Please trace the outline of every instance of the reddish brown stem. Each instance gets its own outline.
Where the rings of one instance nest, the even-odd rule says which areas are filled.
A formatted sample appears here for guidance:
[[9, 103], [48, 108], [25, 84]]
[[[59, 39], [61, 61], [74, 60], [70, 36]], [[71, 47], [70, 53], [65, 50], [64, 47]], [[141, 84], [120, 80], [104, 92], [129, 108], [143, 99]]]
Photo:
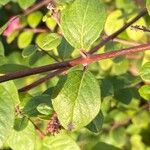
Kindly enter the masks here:
[[41, 33], [46, 32], [50, 32], [50, 30], [48, 29], [36, 28], [30, 29], [32, 28], [26, 28], [22, 30], [25, 31], [30, 31], [34, 33]]
[[[124, 49], [119, 51], [106, 53], [104, 54], [89, 56], [85, 58], [79, 58], [68, 61], [66, 61], [59, 63], [43, 66], [35, 68], [25, 70], [8, 74], [1, 76], [0, 77], [0, 82], [2, 82], [14, 79], [21, 78], [27, 76], [36, 74], [53, 70], [60, 69], [68, 67], [72, 67], [76, 65], [83, 64], [87, 64], [103, 59], [111, 58], [113, 57], [125, 55], [132, 53], [135, 53], [141, 51], [147, 50], [150, 48], [150, 44], [142, 44], [144, 45], [133, 47], [128, 49]], [[120, 29], [118, 31], [104, 39], [101, 43], [92, 49], [89, 53], [93, 53], [97, 51], [100, 48], [106, 44], [106, 43], [114, 38], [122, 32], [133, 23], [139, 19], [141, 17], [147, 13], [146, 7], [134, 18]], [[46, 0], [43, 3], [38, 6], [38, 5], [33, 9], [30, 10], [30, 12], [34, 11], [34, 10], [38, 9], [50, 1]]]
[[140, 18], [146, 14], [147, 13], [147, 9], [145, 7], [137, 16], [130, 21], [117, 31], [111, 35], [105, 38], [101, 43], [96, 46], [89, 52], [90, 54], [94, 53], [103, 46], [109, 41], [115, 38], [116, 37], [126, 29]]
[[61, 69], [63, 70], [58, 70], [48, 74], [48, 75], [42, 78], [41, 78], [38, 80], [22, 88], [17, 91], [21, 92], [25, 92], [28, 91], [33, 88], [34, 88], [43, 83], [47, 81], [55, 76], [56, 76], [64, 72], [66, 69]]
[[0, 83], [6, 81], [15, 79], [20, 78], [27, 76], [36, 74], [40, 73], [54, 70], [59, 69], [67, 68], [82, 64], [88, 64], [104, 59], [113, 58], [115, 57], [127, 55], [135, 53], [140, 52], [147, 50], [150, 50], [150, 42], [149, 44], [145, 44], [138, 46], [133, 47], [124, 49], [111, 52], [103, 53], [104, 54], [89, 55], [88, 54], [86, 58], [78, 58], [71, 60], [58, 63], [47, 65], [30, 69], [22, 70], [24, 71], [19, 71], [11, 73], [1, 76], [0, 77]]

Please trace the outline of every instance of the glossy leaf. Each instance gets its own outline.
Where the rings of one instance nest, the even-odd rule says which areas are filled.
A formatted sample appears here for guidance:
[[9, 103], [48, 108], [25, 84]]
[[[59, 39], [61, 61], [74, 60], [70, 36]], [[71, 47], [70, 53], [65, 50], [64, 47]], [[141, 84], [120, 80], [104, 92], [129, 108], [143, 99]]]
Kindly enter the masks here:
[[54, 136], [46, 137], [43, 142], [43, 149], [46, 150], [61, 150], [59, 149], [64, 150], [80, 150], [79, 146], [78, 146], [72, 138], [71, 136], [66, 133], [61, 132], [61, 133], [58, 134]]
[[22, 9], [26, 9], [32, 5], [33, 5], [36, 0], [17, 0], [19, 5]]
[[99, 133], [102, 129], [103, 121], [104, 121], [104, 117], [102, 113], [101, 111], [94, 119], [94, 121], [93, 119], [91, 123], [87, 125], [87, 128], [91, 131], [95, 133]]
[[61, 25], [64, 36], [71, 45], [76, 48], [81, 49], [89, 49], [93, 43], [99, 36], [103, 28], [105, 21], [106, 16], [104, 6], [101, 0], [75, 0], [71, 5], [71, 6], [65, 8], [62, 12], [61, 21]]
[[140, 75], [143, 80], [150, 81], [150, 62], [148, 62], [144, 64], [140, 69]]
[[28, 23], [30, 27], [34, 28], [38, 26], [42, 19], [43, 15], [40, 11], [35, 11], [37, 12], [34, 12], [28, 15], [27, 20]]
[[37, 47], [34, 45], [29, 45], [28, 47], [24, 48], [22, 52], [22, 56], [25, 58], [31, 56], [33, 54], [37, 51]]
[[43, 33], [39, 35], [36, 40], [37, 45], [43, 50], [49, 51], [57, 48], [57, 47], [61, 42], [61, 38], [58, 34], [54, 33]]
[[52, 101], [54, 109], [58, 115], [58, 117], [62, 125], [65, 129], [72, 130], [76, 130], [81, 128], [85, 126], [89, 123], [95, 118], [98, 113], [100, 109], [101, 98], [100, 97], [100, 88], [93, 74], [88, 71], [82, 72], [84, 71], [76, 70], [78, 71], [73, 71], [68, 74], [67, 79], [63, 86], [61, 82], [62, 88], [57, 96]]
[[146, 100], [150, 100], [150, 85], [146, 85], [142, 86], [139, 90], [139, 92], [140, 96]]
[[17, 37], [19, 35], [19, 31], [15, 30], [17, 31], [13, 31], [7, 38], [7, 43], [9, 43], [9, 44], [13, 42]]
[[116, 10], [112, 12], [108, 15], [105, 25], [105, 27], [104, 28], [107, 35], [109, 35], [115, 32], [124, 25], [124, 20], [122, 15], [123, 15], [121, 10]]
[[72, 53], [74, 49], [65, 39], [66, 38], [62, 38], [61, 44], [58, 46], [58, 50], [59, 56], [63, 59], [69, 59], [70, 58]]
[[55, 20], [51, 17], [50, 17], [48, 18], [47, 18], [45, 22], [47, 27], [51, 30], [54, 30], [57, 24]]
[[29, 46], [32, 40], [33, 36], [33, 32], [31, 31], [25, 31], [21, 33], [18, 38], [18, 47], [21, 49], [26, 47]]
[[42, 114], [47, 115], [51, 115], [54, 111], [52, 107], [44, 103], [42, 103], [38, 105], [37, 108], [38, 112], [40, 112]]
[[[136, 31], [136, 28], [135, 31], [133, 27], [133, 29], [129, 28], [126, 29], [127, 34], [129, 37], [131, 39], [135, 41], [138, 41], [144, 37], [145, 33], [140, 31]], [[144, 18], [141, 17], [141, 18], [134, 23], [133, 22], [132, 26], [136, 26], [137, 25], [141, 27], [142, 26], [146, 27], [146, 23], [144, 19]], [[129, 20], [127, 21], [129, 21], [135, 17], [137, 15], [135, 14], [136, 15], [131, 16]]]
[[51, 106], [50, 96], [45, 94], [46, 95], [37, 96], [33, 97], [26, 105], [23, 109], [23, 112], [29, 116], [29, 117], [33, 117], [37, 116], [41, 114], [37, 109], [37, 108], [39, 105], [44, 103], [48, 105], [49, 106]]

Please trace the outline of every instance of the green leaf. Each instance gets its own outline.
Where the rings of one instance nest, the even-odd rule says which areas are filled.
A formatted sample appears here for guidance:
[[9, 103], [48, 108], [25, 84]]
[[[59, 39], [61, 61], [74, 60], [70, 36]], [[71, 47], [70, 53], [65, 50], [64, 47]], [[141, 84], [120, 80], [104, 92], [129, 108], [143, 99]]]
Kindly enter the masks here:
[[47, 27], [51, 30], [54, 30], [57, 24], [55, 20], [54, 19], [49, 17], [50, 18], [47, 18], [45, 22]]
[[49, 51], [57, 48], [57, 47], [61, 42], [61, 38], [58, 34], [54, 33], [43, 33], [39, 35], [38, 36], [36, 40], [36, 44], [43, 50]]
[[114, 95], [114, 92], [113, 85], [110, 81], [110, 80], [106, 78], [106, 79], [101, 80], [100, 84], [101, 88], [101, 97], [104, 98], [105, 97]]
[[147, 0], [146, 2], [146, 6], [149, 14], [150, 16], [150, 0]]
[[[15, 105], [18, 105], [20, 102], [18, 94], [18, 91], [13, 81], [7, 81], [9, 82], [0, 83], [0, 86], [4, 88], [6, 90], [5, 94], [6, 93], [11, 96], [12, 100]], [[1, 91], [0, 93], [2, 93]]]
[[131, 89], [127, 89], [129, 88], [125, 89], [121, 89], [115, 92], [115, 99], [123, 103], [128, 104], [131, 102], [132, 98], [132, 94]]
[[0, 56], [0, 64], [2, 65], [7, 63], [8, 61], [7, 57]]
[[16, 71], [20, 71], [25, 69], [29, 69], [29, 67], [17, 64], [3, 64], [5, 65], [1, 65], [0, 68], [0, 73], [5, 74], [3, 73], [8, 73]]
[[120, 75], [126, 73], [128, 70], [129, 65], [129, 61], [125, 59], [125, 60], [122, 61], [117, 63], [113, 63], [112, 70], [111, 68], [111, 73], [115, 75]]
[[111, 59], [105, 59], [103, 60], [102, 60], [99, 62], [101, 69], [105, 71], [109, 70], [112, 66], [113, 62]]
[[72, 53], [74, 49], [65, 39], [66, 38], [62, 38], [61, 44], [58, 46], [58, 50], [59, 56], [63, 59], [69, 59], [70, 58]]
[[139, 92], [140, 96], [146, 100], [150, 100], [150, 85], [146, 85], [142, 86], [139, 90]]
[[121, 127], [116, 129], [111, 130], [110, 135], [111, 138], [114, 144], [115, 145], [120, 147], [124, 145], [126, 141], [126, 135], [125, 130], [126, 132], [125, 128]]
[[43, 149], [46, 150], [61, 150], [59, 149], [64, 150], [80, 150], [80, 148], [79, 147], [69, 134], [65, 133], [64, 133], [61, 131], [62, 132], [54, 136], [51, 136], [44, 138], [43, 145]]
[[[131, 30], [131, 28], [127, 28], [126, 31], [129, 38], [135, 41], [138, 41], [144, 37], [145, 33], [140, 31]], [[132, 24], [132, 26], [136, 26], [137, 25], [146, 27], [146, 23], [143, 17], [141, 17], [141, 18], [136, 21], [136, 22]], [[132, 20], [137, 14], [133, 14], [135, 15], [132, 15], [128, 21]]]
[[37, 47], [34, 45], [31, 45], [27, 46], [27, 47], [23, 49], [22, 54], [22, 55], [24, 58], [28, 57], [32, 55], [37, 51]]
[[88, 124], [95, 118], [98, 113], [100, 109], [101, 98], [100, 95], [100, 88], [93, 74], [88, 71], [83, 72], [85, 71], [76, 70], [78, 71], [73, 71], [68, 74], [67, 79], [59, 93], [52, 101], [54, 109], [58, 115], [58, 117], [62, 125], [65, 129], [74, 130], [80, 129]]
[[0, 39], [0, 56], [4, 56], [4, 48], [3, 44], [1, 40], [1, 36]]
[[128, 0], [116, 0], [116, 6], [118, 9], [122, 9], [123, 11], [129, 13], [127, 14], [134, 12], [132, 11], [136, 9], [136, 5], [135, 5], [134, 1]]
[[93, 150], [122, 150], [112, 145], [106, 143], [100, 142], [96, 144], [92, 149]]
[[14, 124], [14, 129], [17, 131], [21, 131], [25, 129], [27, 127], [28, 123], [28, 118], [27, 117], [23, 117], [21, 118], [16, 118]]
[[[144, 144], [143, 141], [143, 140], [140, 134], [135, 134], [131, 136], [130, 141], [131, 145], [133, 150], [140, 149], [141, 150], [145, 150], [146, 149]], [[149, 150], [149, 149], [148, 148], [148, 150]]]
[[26, 9], [31, 6], [37, 1], [35, 0], [17, 0], [19, 5], [22, 9]]
[[9, 82], [1, 83], [0, 86], [0, 149], [3, 145], [3, 144], [7, 139], [10, 134], [11, 134], [13, 127], [15, 116], [15, 103], [17, 100], [18, 99], [17, 90], [13, 82], [11, 81]]
[[111, 12], [108, 16], [106, 21], [104, 29], [107, 35], [110, 35], [115, 32], [124, 25], [124, 21], [122, 11], [120, 10], [116, 10], [112, 12]]
[[37, 108], [39, 105], [44, 103], [52, 108], [51, 105], [50, 96], [45, 94], [46, 95], [37, 96], [33, 97], [26, 105], [23, 109], [23, 112], [29, 116], [30, 117], [35, 117], [41, 114], [37, 109]]
[[11, 1], [12, 0], [0, 0], [0, 5], [4, 5]]
[[52, 109], [53, 108], [48, 105], [44, 103], [42, 103], [38, 105], [37, 108], [38, 112], [40, 112], [42, 114], [46, 115], [50, 115], [55, 111]]
[[95, 133], [99, 133], [102, 129], [103, 121], [104, 121], [104, 117], [102, 113], [101, 111], [96, 117], [94, 120], [93, 119], [91, 123], [87, 125], [87, 128], [91, 131]]
[[21, 131], [17, 131], [13, 130], [13, 131], [7, 142], [10, 147], [15, 150], [24, 150], [28, 149], [31, 150], [35, 150], [35, 131], [34, 127], [30, 122], [27, 127], [23, 130]]
[[7, 43], [9, 44], [13, 42], [17, 37], [19, 35], [19, 31], [17, 30], [13, 31], [7, 38]]
[[27, 20], [28, 23], [30, 27], [34, 28], [38, 26], [42, 19], [43, 15], [40, 11], [35, 11], [37, 12], [34, 12], [28, 15]]
[[30, 42], [31, 43], [33, 36], [33, 32], [31, 31], [25, 31], [21, 33], [18, 38], [18, 47], [21, 49], [26, 47], [29, 46]]
[[34, 65], [37, 61], [43, 57], [43, 53], [40, 51], [35, 51], [37, 52], [33, 53], [29, 59], [29, 63], [30, 65]]
[[140, 72], [139, 73], [142, 79], [148, 81], [150, 81], [150, 62], [145, 63], [140, 69]]
[[105, 9], [103, 3], [102, 4], [101, 0], [75, 0], [72, 4], [65, 8], [62, 12], [61, 21], [61, 25], [64, 36], [71, 45], [76, 48], [81, 49], [89, 49], [91, 46], [97, 39], [99, 37], [104, 25], [106, 16]]
[[146, 110], [144, 110], [142, 111], [136, 115], [132, 117], [132, 123], [136, 125], [138, 125], [139, 128], [145, 128], [149, 125], [150, 121], [149, 116], [150, 115], [148, 111]]

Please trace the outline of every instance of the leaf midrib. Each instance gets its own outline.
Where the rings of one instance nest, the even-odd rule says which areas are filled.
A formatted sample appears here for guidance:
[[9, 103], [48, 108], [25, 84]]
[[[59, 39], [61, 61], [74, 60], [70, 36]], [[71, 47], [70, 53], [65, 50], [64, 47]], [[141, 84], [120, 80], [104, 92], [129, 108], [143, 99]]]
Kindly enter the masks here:
[[84, 25], [87, 14], [87, 11], [89, 7], [89, 0], [88, 0], [87, 4], [83, 18], [81, 32], [81, 46], [83, 49], [84, 45], [83, 39], [84, 35], [83, 37], [84, 33], [84, 29], [85, 25]]
[[[72, 124], [73, 116], [74, 112], [77, 101], [79, 95], [82, 85], [83, 80], [86, 73], [84, 72], [83, 71], [82, 77], [80, 82], [79, 87], [77, 91], [77, 95], [74, 101], [74, 104], [72, 110], [71, 119], [70, 120], [72, 121], [70, 121]], [[80, 108], [79, 107], [79, 109], [80, 109]]]

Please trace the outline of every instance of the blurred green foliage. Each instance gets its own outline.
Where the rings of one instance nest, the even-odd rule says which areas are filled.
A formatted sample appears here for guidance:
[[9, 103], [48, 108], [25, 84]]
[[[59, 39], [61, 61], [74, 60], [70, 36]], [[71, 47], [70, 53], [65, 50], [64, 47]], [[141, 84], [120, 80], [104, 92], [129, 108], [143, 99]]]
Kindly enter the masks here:
[[[138, 150], [150, 150], [150, 51], [141, 53], [130, 55], [129, 56], [103, 60], [92, 64], [87, 67], [90, 74], [82, 73], [83, 67], [79, 66], [73, 68], [68, 72], [69, 76], [65, 75], [62, 77], [55, 77], [48, 81], [25, 93], [17, 93], [18, 89], [33, 82], [46, 75], [46, 73], [18, 79], [4, 83], [0, 83], [0, 149], [27, 150], [45, 150], [49, 149], [62, 150]], [[81, 55], [78, 48], [87, 48], [92, 47], [102, 40], [98, 36], [102, 30], [105, 32], [106, 36], [112, 34], [138, 14], [141, 9], [147, 7], [149, 13], [137, 21], [132, 25], [150, 29], [150, 0], [145, 1], [127, 0], [101, 0], [100, 4], [98, 0], [56, 0], [55, 6], [50, 5], [49, 7], [45, 6], [27, 15], [20, 15], [42, 1], [30, 0], [0, 0], [0, 74], [6, 74], [12, 72], [54, 63], [60, 61], [76, 58]], [[150, 41], [150, 32], [144, 32], [130, 27], [117, 37], [118, 40], [111, 41], [97, 52], [100, 53], [117, 50], [139, 44], [145, 43]], [[47, 133], [47, 128], [51, 123], [55, 111], [58, 112], [58, 118], [63, 126], [60, 132], [54, 136], [49, 133], [42, 141], [38, 128]], [[11, 18], [19, 14], [19, 23], [12, 25], [13, 21]], [[70, 130], [77, 127], [78, 130], [71, 132]], [[54, 94], [57, 98], [53, 99]]]

